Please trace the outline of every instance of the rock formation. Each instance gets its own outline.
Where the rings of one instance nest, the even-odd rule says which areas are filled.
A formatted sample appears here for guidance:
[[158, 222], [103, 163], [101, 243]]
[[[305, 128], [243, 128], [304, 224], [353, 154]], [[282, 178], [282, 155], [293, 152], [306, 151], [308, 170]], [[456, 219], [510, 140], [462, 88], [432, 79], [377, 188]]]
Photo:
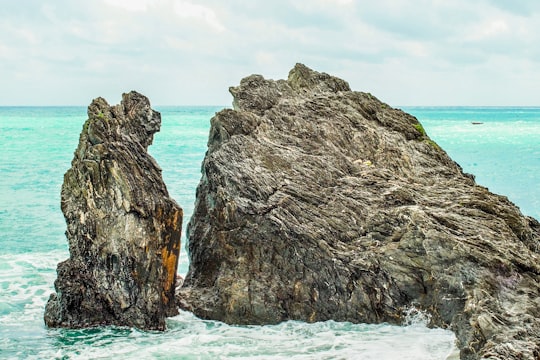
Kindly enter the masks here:
[[165, 317], [178, 313], [175, 301], [175, 279], [179, 255], [182, 218], [182, 210], [169, 196], [161, 175], [161, 169], [147, 151], [161, 125], [161, 114], [151, 109], [149, 100], [141, 94], [132, 92], [123, 96], [121, 104], [112, 107], [102, 98], [96, 98], [88, 108], [88, 119], [84, 125], [71, 167], [65, 175], [61, 193], [61, 208], [66, 219], [70, 258], [57, 266], [58, 277], [55, 283], [56, 294], [52, 294], [46, 306], [45, 321], [48, 326], [76, 328], [103, 325], [131, 326], [143, 329], [165, 330]]
[[352, 91], [345, 81], [297, 64], [290, 72], [287, 80], [272, 81], [255, 74], [243, 79], [238, 87], [231, 88], [234, 109], [225, 109], [212, 118], [207, 153], [203, 163], [194, 214], [188, 226], [190, 266], [185, 282], [177, 297], [179, 305], [201, 317], [237, 324], [267, 324], [293, 319], [311, 322], [327, 320], [401, 324], [406, 310], [413, 306], [431, 314], [431, 325], [453, 329], [463, 359], [491, 358], [498, 359], [538, 358], [540, 350], [539, 222], [524, 215], [505, 197], [493, 194], [467, 174], [428, 136], [416, 118], [380, 101], [370, 94]]

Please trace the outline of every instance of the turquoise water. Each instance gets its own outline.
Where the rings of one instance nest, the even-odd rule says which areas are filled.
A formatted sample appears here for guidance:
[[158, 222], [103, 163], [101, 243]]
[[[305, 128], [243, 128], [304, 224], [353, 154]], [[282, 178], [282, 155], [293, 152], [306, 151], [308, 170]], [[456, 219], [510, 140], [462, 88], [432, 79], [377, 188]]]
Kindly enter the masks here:
[[[69, 167], [82, 125], [86, 118], [86, 109], [82, 107], [0, 107], [0, 358], [61, 359], [89, 359], [102, 358], [211, 359], [293, 358], [298, 359], [444, 359], [451, 350], [454, 338], [449, 331], [427, 328], [421, 316], [412, 317], [409, 325], [402, 327], [328, 322], [313, 324], [289, 322], [274, 326], [242, 327], [200, 320], [187, 313], [169, 319], [166, 333], [144, 332], [132, 329], [105, 328], [82, 330], [45, 329], [42, 318], [44, 306], [53, 288], [56, 264], [68, 256], [64, 219], [59, 208], [59, 195], [64, 173]], [[540, 189], [537, 176], [540, 172], [540, 108], [405, 108], [421, 120], [428, 133], [467, 171], [476, 174], [478, 182], [498, 193], [506, 195], [521, 207], [526, 214], [540, 218]], [[200, 176], [200, 164], [205, 152], [210, 117], [222, 107], [157, 107], [162, 113], [162, 131], [156, 135], [150, 151], [163, 169], [163, 175], [171, 194], [183, 207], [187, 220], [192, 212], [196, 186]], [[188, 271], [186, 251], [182, 250], [180, 273]], [[470, 122], [483, 122], [475, 126]]]
[[[492, 192], [506, 196], [520, 207], [524, 214], [540, 219], [540, 107], [534, 107], [476, 107], [454, 107], [450, 108], [426, 107], [404, 108], [417, 117], [423, 124], [429, 135], [456, 161], [468, 172], [474, 174], [478, 183], [489, 188]], [[475, 121], [483, 124], [472, 125]]]

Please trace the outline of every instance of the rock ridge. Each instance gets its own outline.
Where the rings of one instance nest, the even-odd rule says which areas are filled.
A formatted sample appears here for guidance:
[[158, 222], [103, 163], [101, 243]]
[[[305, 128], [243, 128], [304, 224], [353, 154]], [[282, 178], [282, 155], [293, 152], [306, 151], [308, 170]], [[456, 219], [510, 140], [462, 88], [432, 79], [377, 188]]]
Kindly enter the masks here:
[[345, 81], [298, 64], [290, 72], [287, 80], [268, 80], [259, 75], [249, 76], [230, 89], [234, 108], [222, 110], [213, 117], [193, 215], [188, 225], [190, 268], [177, 299], [179, 306], [201, 317], [236, 324], [269, 324], [291, 319], [311, 322], [328, 320], [402, 324], [406, 310], [413, 306], [431, 314], [431, 325], [453, 329], [463, 359], [493, 358], [498, 359], [538, 358], [540, 351], [539, 249], [540, 225], [535, 219], [525, 216], [505, 197], [494, 194], [478, 184], [428, 136], [416, 118], [398, 109], [394, 109], [368, 93], [352, 91]]
[[165, 317], [177, 314], [175, 300], [175, 279], [179, 255], [183, 212], [181, 208], [169, 195], [161, 175], [161, 169], [147, 151], [161, 125], [161, 114], [151, 108], [149, 100], [138, 92], [123, 93], [121, 105], [110, 106], [104, 98], [96, 98], [88, 108], [88, 118], [83, 127], [70, 169], [65, 174], [61, 194], [61, 208], [66, 221], [70, 258], [58, 264], [55, 289], [46, 306], [44, 319], [47, 326], [77, 328], [104, 325], [128, 326], [152, 330], [165, 330]]

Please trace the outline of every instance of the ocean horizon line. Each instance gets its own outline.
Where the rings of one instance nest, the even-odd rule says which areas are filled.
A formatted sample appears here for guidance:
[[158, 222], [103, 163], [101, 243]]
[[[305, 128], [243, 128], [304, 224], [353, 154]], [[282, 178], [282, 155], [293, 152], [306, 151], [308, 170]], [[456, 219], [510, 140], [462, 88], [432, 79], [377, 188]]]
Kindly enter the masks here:
[[[404, 104], [392, 105], [388, 104], [394, 108], [446, 108], [465, 109], [469, 108], [474, 109], [512, 109], [521, 108], [540, 109], [540, 105], [402, 105]], [[6, 109], [7, 108], [84, 108], [88, 107], [88, 103], [87, 105], [0, 105], [0, 108]], [[196, 108], [198, 107], [203, 108], [218, 107], [231, 108], [231, 105], [215, 104], [207, 104], [203, 105], [199, 104], [181, 104], [177, 105], [167, 104], [154, 104], [151, 106], [158, 108], [182, 107], [191, 108]]]

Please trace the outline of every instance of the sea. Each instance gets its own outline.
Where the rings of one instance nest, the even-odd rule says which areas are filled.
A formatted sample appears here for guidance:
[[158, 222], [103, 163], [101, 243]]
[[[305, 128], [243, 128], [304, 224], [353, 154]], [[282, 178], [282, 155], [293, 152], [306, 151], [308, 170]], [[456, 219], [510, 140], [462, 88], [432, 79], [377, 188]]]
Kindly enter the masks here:
[[[68, 257], [65, 223], [60, 208], [60, 191], [65, 171], [69, 168], [82, 126], [87, 117], [85, 107], [0, 107], [0, 359], [377, 359], [445, 359], [454, 349], [455, 336], [448, 330], [427, 328], [427, 315], [413, 311], [403, 326], [359, 324], [329, 321], [310, 324], [294, 321], [268, 326], [233, 326], [214, 321], [201, 320], [186, 311], [168, 320], [166, 332], [143, 331], [131, 328], [106, 327], [76, 330], [46, 328], [43, 321], [44, 306], [53, 290], [57, 263]], [[519, 206], [524, 214], [540, 219], [540, 107], [402, 107], [420, 120], [427, 132], [466, 172], [474, 174], [478, 183], [489, 188], [493, 192], [504, 195]], [[196, 186], [200, 178], [200, 166], [206, 150], [210, 118], [224, 106], [189, 107], [181, 106], [155, 107], [162, 113], [162, 127], [149, 150], [163, 169], [163, 176], [171, 195], [184, 209], [186, 224], [193, 210]], [[185, 275], [188, 267], [187, 247], [184, 237], [179, 272]]]

